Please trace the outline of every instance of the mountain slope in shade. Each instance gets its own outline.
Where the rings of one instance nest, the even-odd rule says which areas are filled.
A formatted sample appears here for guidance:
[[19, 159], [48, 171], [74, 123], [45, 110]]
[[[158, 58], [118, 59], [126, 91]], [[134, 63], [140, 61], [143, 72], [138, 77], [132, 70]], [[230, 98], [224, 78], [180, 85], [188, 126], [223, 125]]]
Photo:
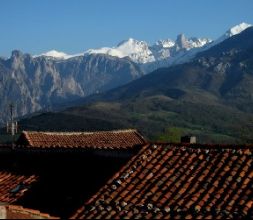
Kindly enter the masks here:
[[[139, 129], [142, 133], [150, 138], [166, 137], [167, 129], [175, 127], [180, 130], [185, 134], [191, 133], [197, 135], [200, 142], [252, 142], [253, 106], [253, 27], [250, 28], [199, 54], [192, 62], [158, 70], [126, 85], [99, 95], [91, 96], [79, 103], [83, 103], [83, 106], [71, 108], [60, 113], [53, 113], [41, 115], [22, 122], [22, 126], [27, 127], [32, 126], [38, 129], [54, 129], [58, 130], [65, 129], [100, 130], [133, 127]], [[47, 125], [44, 121], [50, 121]], [[66, 124], [64, 119], [69, 120]]]

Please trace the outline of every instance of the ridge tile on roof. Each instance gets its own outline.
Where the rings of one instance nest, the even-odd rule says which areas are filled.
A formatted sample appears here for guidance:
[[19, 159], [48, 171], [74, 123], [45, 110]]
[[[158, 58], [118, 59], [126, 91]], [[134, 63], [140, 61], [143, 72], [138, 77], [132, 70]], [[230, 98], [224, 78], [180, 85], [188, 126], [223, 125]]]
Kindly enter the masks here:
[[17, 142], [17, 146], [21, 146], [27, 148], [52, 148], [56, 147], [61, 148], [87, 148], [110, 149], [128, 149], [145, 144], [146, 141], [136, 130], [130, 129], [126, 130], [107, 131], [87, 132], [44, 132], [24, 131]]
[[21, 206], [13, 205], [9, 205], [7, 206], [3, 206], [2, 209], [4, 208], [4, 210], [3, 210], [5, 214], [6, 219], [59, 219], [58, 217], [54, 217], [49, 215], [50, 214], [42, 213], [38, 210], [36, 210], [25, 208]]

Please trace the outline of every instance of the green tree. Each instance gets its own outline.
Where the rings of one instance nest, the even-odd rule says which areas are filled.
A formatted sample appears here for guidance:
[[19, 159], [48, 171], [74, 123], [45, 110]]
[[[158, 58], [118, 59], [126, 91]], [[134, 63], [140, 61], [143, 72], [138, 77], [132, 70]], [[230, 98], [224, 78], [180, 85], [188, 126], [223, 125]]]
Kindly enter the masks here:
[[165, 129], [164, 133], [162, 133], [162, 134], [158, 136], [157, 140], [160, 141], [175, 143], [179, 143], [181, 140], [182, 133], [182, 129], [177, 127], [172, 127]]

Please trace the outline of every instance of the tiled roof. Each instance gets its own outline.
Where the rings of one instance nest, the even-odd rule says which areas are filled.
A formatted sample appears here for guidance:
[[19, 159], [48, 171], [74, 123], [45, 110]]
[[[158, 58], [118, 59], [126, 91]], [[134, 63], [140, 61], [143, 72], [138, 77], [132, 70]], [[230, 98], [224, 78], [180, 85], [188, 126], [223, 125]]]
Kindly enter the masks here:
[[125, 149], [132, 148], [137, 145], [142, 145], [146, 143], [145, 139], [135, 130], [129, 130], [108, 131], [94, 132], [40, 132], [24, 131], [21, 136], [17, 142], [17, 145], [22, 146], [33, 148], [88, 148], [111, 149]]
[[44, 213], [39, 212], [41, 211], [30, 209], [28, 209], [21, 206], [11, 205], [7, 206], [3, 206], [2, 209], [4, 208], [5, 216], [6, 219], [58, 219], [60, 218], [49, 216], [51, 215]]
[[29, 175], [31, 176], [26, 175], [22, 175], [3, 171], [0, 171], [0, 203], [8, 203], [6, 204], [12, 203], [21, 198], [31, 185], [33, 183], [39, 179], [34, 175]]
[[10, 144], [4, 144], [0, 143], [0, 149], [2, 150], [3, 149], [7, 149], [11, 148], [12, 145]]
[[253, 171], [252, 164], [253, 148], [236, 148], [226, 149], [215, 147], [210, 148], [207, 146], [202, 148], [178, 146], [172, 145], [152, 144], [146, 146], [134, 157], [102, 188], [75, 213], [71, 218], [94, 219], [106, 218], [117, 219], [121, 218], [174, 219], [208, 219], [253, 217]]

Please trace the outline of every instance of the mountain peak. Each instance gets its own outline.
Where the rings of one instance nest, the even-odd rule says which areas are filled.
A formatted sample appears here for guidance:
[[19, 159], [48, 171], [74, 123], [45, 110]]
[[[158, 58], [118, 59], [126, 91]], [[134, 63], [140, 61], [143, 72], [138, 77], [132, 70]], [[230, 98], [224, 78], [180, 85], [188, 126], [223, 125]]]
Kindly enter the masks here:
[[39, 55], [35, 55], [34, 57], [38, 57], [42, 56], [55, 58], [58, 59], [68, 59], [76, 56], [80, 56], [84, 54], [83, 53], [72, 55], [66, 54], [66, 53], [55, 50], [50, 50], [50, 51], [43, 53]]
[[167, 40], [158, 40], [155, 44], [155, 45], [160, 46], [162, 46], [164, 48], [169, 48], [174, 46], [175, 44], [175, 42], [174, 41], [170, 39], [165, 39]]
[[180, 48], [188, 48], [188, 40], [184, 34], [180, 34], [177, 36], [176, 43]]
[[136, 42], [138, 40], [134, 40], [136, 39], [130, 37], [127, 41], [132, 42]]
[[[239, 24], [235, 26], [234, 26], [225, 32], [225, 34], [224, 34], [216, 40], [211, 44], [209, 46], [213, 46], [235, 35], [239, 34], [243, 31], [249, 27], [250, 27], [253, 25], [243, 22]], [[210, 47], [206, 47], [208, 48]]]
[[253, 25], [243, 22], [229, 29], [225, 34], [226, 36], [230, 37], [232, 36], [240, 33], [249, 27], [250, 27]]
[[66, 53], [57, 51], [55, 50], [51, 50], [45, 53], [40, 54], [43, 56], [53, 57], [56, 58], [65, 59], [68, 55]]
[[[200, 38], [194, 37], [188, 38], [182, 33], [178, 35], [176, 40], [174, 41], [170, 39], [156, 41], [154, 45], [150, 45], [145, 41], [137, 40], [131, 37], [121, 42], [117, 45], [112, 47], [105, 47], [94, 49], [90, 49], [81, 54], [70, 55], [65, 53], [54, 50], [49, 51], [40, 55], [57, 59], [61, 59], [65, 60], [75, 56], [80, 56], [84, 54], [106, 54], [111, 56], [115, 56], [121, 58], [128, 57], [134, 62], [139, 64], [143, 64], [150, 63], [158, 61], [161, 62], [157, 65], [167, 65], [167, 63], [174, 64], [180, 60], [182, 56], [184, 61], [189, 57], [193, 57], [199, 51], [202, 46], [204, 51], [205, 50], [217, 44], [234, 35], [239, 33], [252, 25], [244, 22], [235, 26], [230, 29], [218, 39], [215, 42], [207, 38]], [[194, 48], [200, 48], [191, 52], [189, 56], [186, 56], [182, 54]], [[159, 66], [151, 64], [157, 68]], [[163, 62], [159, 61], [163, 60]], [[170, 61], [167, 60], [170, 59]]]
[[182, 33], [178, 35], [176, 41], [180, 41], [185, 40], [187, 39], [185, 35]]
[[121, 41], [117, 46], [117, 47], [121, 47], [123, 45], [136, 45], [143, 44], [147, 44], [147, 43], [143, 41], [139, 41], [135, 39], [130, 37], [131, 38], [129, 38], [126, 40]]
[[11, 56], [12, 57], [21, 57], [23, 54], [21, 51], [17, 50], [13, 50]]

